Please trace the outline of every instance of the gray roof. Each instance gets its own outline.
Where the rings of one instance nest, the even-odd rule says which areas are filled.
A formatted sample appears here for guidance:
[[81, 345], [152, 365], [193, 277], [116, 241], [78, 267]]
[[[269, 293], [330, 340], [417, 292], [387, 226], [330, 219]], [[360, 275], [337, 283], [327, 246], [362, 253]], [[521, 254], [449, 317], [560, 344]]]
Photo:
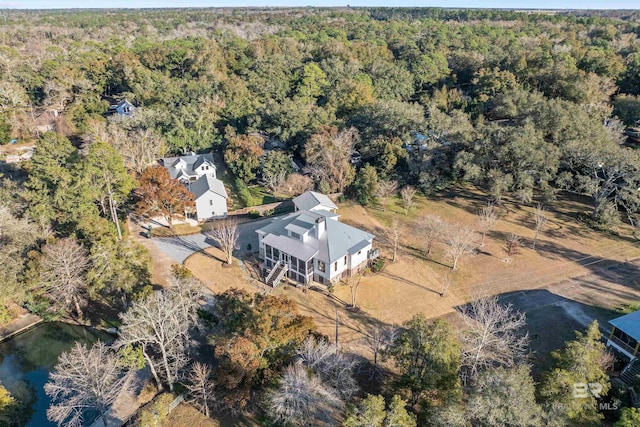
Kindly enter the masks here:
[[331, 209], [337, 209], [337, 206], [333, 203], [329, 197], [323, 194], [311, 191], [307, 191], [293, 199], [293, 202], [298, 210], [313, 210], [320, 206]]
[[215, 166], [212, 154], [199, 154], [197, 155], [189, 155], [185, 156], [164, 158], [161, 160], [163, 165], [168, 169], [172, 178], [178, 178], [183, 175], [182, 170], [174, 167], [179, 163], [184, 161], [184, 173], [191, 176], [195, 175], [194, 170], [207, 161], [214, 169]]
[[210, 175], [203, 175], [198, 179], [194, 182], [189, 184], [189, 189], [194, 195], [196, 200], [201, 197], [201, 196], [209, 191], [211, 191], [225, 198], [229, 198], [224, 187], [224, 184], [219, 180]]
[[[263, 242], [296, 257], [315, 256], [326, 262], [331, 263], [350, 253], [355, 253], [366, 247], [375, 236], [359, 229], [329, 218], [332, 213], [324, 211], [311, 211], [301, 210], [276, 219], [256, 231], [265, 235]], [[288, 237], [287, 230], [293, 231], [302, 234], [306, 231], [317, 226], [316, 221], [321, 218], [326, 225], [326, 231], [320, 239], [315, 239], [315, 231], [311, 233], [311, 238], [304, 243], [300, 240]]]
[[128, 105], [135, 108], [135, 106], [131, 103], [125, 98], [126, 99], [123, 99], [116, 104], [113, 104], [109, 106], [110, 111], [111, 110], [115, 110], [125, 105]]
[[263, 239], [263, 242], [297, 258], [305, 261], [305, 262], [312, 258], [318, 253], [318, 249], [310, 245], [308, 245], [299, 240], [291, 238], [285, 235], [285, 236], [270, 234]]
[[366, 246], [375, 236], [359, 229], [335, 220], [326, 220], [327, 230], [325, 235], [327, 241], [328, 259], [330, 263], [336, 261], [347, 253], [354, 253]]
[[640, 311], [636, 311], [636, 312], [625, 315], [614, 319], [609, 321], [609, 323], [629, 336], [640, 342]]

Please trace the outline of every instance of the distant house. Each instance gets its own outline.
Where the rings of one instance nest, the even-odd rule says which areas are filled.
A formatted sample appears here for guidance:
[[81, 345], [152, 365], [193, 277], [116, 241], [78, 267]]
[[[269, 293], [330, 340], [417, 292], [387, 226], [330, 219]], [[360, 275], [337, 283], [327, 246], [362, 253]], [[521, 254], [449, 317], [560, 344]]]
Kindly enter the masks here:
[[611, 332], [607, 342], [607, 346], [614, 348], [632, 359], [636, 358], [639, 354], [640, 350], [640, 311], [635, 312], [619, 317], [609, 321], [612, 326]]
[[0, 146], [0, 159], [4, 160], [5, 163], [20, 163], [31, 159], [35, 150], [36, 146], [34, 143], [25, 143], [21, 144], [12, 144], [8, 145]]
[[266, 272], [266, 284], [276, 287], [285, 275], [289, 278], [302, 284], [309, 284], [313, 281], [323, 284], [334, 283], [340, 279], [354, 275], [367, 266], [369, 260], [376, 256], [377, 251], [371, 249], [374, 235], [340, 222], [337, 207], [326, 195], [309, 191], [293, 199], [296, 211], [274, 220], [269, 224], [257, 230], [259, 241], [259, 257]]
[[110, 105], [109, 109], [107, 114], [116, 114], [120, 116], [133, 116], [136, 109], [136, 107], [126, 99], [122, 99], [119, 103], [114, 105]]
[[217, 170], [211, 154], [191, 154], [191, 155], [176, 157], [169, 157], [161, 160], [162, 165], [168, 170], [171, 177], [178, 180], [187, 186], [190, 192], [194, 194], [196, 209], [196, 216], [198, 221], [203, 221], [211, 219], [221, 218], [227, 216], [227, 202], [228, 196], [223, 183], [216, 176]]
[[168, 170], [172, 178], [177, 179], [186, 184], [187, 183], [194, 181], [204, 175], [212, 175], [215, 179], [217, 173], [212, 154], [197, 154], [191, 153], [190, 155], [175, 157], [170, 157], [162, 159], [161, 162]]
[[[262, 161], [267, 155], [270, 151], [279, 151], [286, 152], [288, 147], [286, 143], [276, 139], [271, 139], [265, 138], [265, 141], [263, 145], [263, 149], [264, 153], [260, 160]], [[292, 154], [288, 154], [290, 161], [291, 170], [295, 173], [299, 173], [302, 171], [302, 167], [294, 159]]]

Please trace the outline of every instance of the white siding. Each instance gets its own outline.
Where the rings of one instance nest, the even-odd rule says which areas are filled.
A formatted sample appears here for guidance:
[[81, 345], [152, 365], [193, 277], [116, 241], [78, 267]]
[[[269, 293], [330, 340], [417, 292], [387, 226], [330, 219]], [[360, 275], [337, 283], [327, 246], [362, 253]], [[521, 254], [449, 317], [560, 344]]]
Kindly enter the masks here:
[[198, 178], [206, 174], [211, 176], [216, 179], [216, 169], [215, 167], [208, 164], [203, 164], [198, 167], [195, 171], [196, 175]]
[[372, 247], [372, 243], [368, 243], [370, 244], [364, 248], [360, 251], [359, 250], [360, 254], [359, 256], [357, 251], [356, 253], [351, 255], [351, 261], [349, 269], [350, 268], [354, 268], [356, 267], [367, 260], [367, 256]]
[[199, 221], [215, 218], [220, 218], [226, 216], [227, 212], [227, 204], [225, 198], [209, 190], [195, 201], [197, 217]]

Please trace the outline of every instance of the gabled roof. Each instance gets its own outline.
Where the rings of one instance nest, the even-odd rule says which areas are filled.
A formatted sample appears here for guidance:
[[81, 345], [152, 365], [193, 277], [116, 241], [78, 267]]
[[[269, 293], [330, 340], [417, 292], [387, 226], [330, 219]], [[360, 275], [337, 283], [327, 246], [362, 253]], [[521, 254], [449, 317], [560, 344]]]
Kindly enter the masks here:
[[325, 234], [327, 243], [326, 246], [328, 254], [327, 259], [331, 263], [339, 259], [348, 253], [353, 253], [367, 246], [370, 240], [372, 240], [375, 236], [359, 229], [334, 220], [325, 221], [327, 229]]
[[194, 182], [189, 185], [189, 189], [194, 195], [196, 200], [206, 193], [210, 191], [223, 197], [228, 198], [224, 185], [221, 181], [215, 178], [210, 175], [203, 175], [198, 179]]
[[110, 111], [111, 110], [115, 110], [125, 105], [128, 105], [135, 108], [135, 106], [131, 103], [125, 98], [126, 99], [123, 99], [116, 104], [113, 104], [109, 106]]
[[[369, 245], [369, 242], [376, 236], [330, 218], [336, 216], [330, 212], [322, 210], [311, 211], [301, 210], [276, 219], [256, 231], [265, 235], [263, 242], [302, 259], [308, 260], [305, 256], [311, 257], [316, 255], [325, 262], [332, 263], [349, 253], [355, 253]], [[306, 243], [288, 236], [288, 231], [293, 231], [302, 234], [307, 230], [312, 230]], [[320, 226], [325, 226], [326, 230], [319, 239], [315, 238], [316, 234], [314, 228]], [[308, 249], [302, 250], [300, 245], [304, 246]], [[318, 219], [322, 225], [319, 225]]]
[[313, 210], [318, 208], [333, 209], [337, 209], [337, 206], [333, 203], [329, 197], [323, 194], [312, 191], [308, 191], [293, 199], [294, 204], [298, 210]]
[[610, 319], [609, 323], [629, 336], [640, 342], [640, 310], [611, 320]]
[[214, 162], [212, 154], [199, 154], [197, 155], [191, 155], [176, 157], [169, 157], [161, 160], [162, 164], [168, 169], [172, 178], [176, 178], [180, 176], [180, 170], [182, 169], [188, 176], [196, 176], [195, 170], [202, 164], [207, 163], [215, 169], [216, 168]]

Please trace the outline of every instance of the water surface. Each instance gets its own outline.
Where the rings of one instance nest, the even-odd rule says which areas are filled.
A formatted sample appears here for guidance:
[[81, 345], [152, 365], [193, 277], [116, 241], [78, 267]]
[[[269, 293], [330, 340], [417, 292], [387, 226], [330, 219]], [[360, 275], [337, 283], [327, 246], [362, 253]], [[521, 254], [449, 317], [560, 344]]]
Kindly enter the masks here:
[[109, 343], [114, 339], [109, 336], [81, 326], [55, 322], [41, 324], [11, 339], [0, 344], [0, 381], [11, 393], [15, 398], [23, 402], [25, 409], [22, 425], [29, 427], [53, 427], [57, 425], [47, 420], [46, 413], [50, 400], [44, 392], [43, 386], [47, 382], [49, 373], [55, 365], [60, 354], [68, 350], [77, 342], [91, 344], [99, 339]]

